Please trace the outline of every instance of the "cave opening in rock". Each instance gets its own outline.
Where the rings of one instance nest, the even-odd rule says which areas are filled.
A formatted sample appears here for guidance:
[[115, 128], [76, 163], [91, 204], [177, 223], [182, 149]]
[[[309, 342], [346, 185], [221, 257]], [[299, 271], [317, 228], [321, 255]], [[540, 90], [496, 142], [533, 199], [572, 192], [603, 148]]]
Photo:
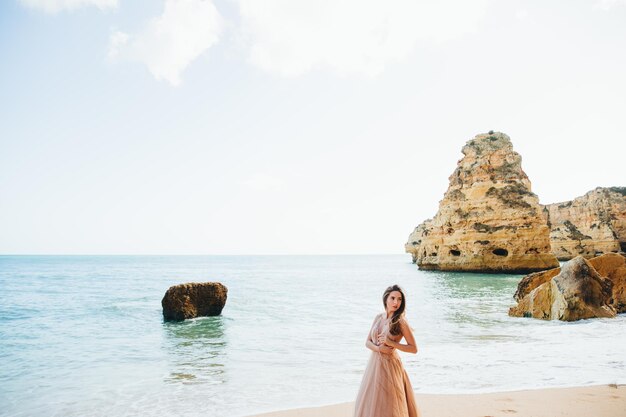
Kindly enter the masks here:
[[508, 254], [508, 250], [500, 248], [499, 248], [492, 250], [492, 253], [498, 256], [507, 256]]
[[458, 250], [450, 250], [450, 254], [453, 256], [460, 256], [461, 254], [462, 253]]

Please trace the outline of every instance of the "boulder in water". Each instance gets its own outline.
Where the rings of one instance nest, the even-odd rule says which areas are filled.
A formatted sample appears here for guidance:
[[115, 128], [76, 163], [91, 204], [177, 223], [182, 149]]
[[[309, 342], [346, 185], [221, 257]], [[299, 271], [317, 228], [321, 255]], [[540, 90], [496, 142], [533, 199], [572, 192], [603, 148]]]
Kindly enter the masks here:
[[189, 283], [176, 285], [169, 288], [166, 292], [162, 300], [163, 315], [165, 320], [180, 321], [191, 318], [202, 316], [215, 316], [220, 314], [226, 302], [228, 290], [224, 285], [218, 282], [208, 282], [206, 283]]
[[609, 279], [613, 284], [611, 305], [616, 309], [617, 313], [626, 313], [626, 257], [620, 254], [610, 253], [611, 254], [606, 254], [590, 259], [589, 262], [600, 275]]
[[544, 271], [532, 273], [524, 277], [518, 284], [517, 290], [514, 295], [514, 299], [519, 302], [522, 299], [533, 290], [546, 282], [548, 282], [557, 275], [561, 272], [561, 268], [559, 267]]
[[509, 316], [522, 317], [530, 317], [551, 320], [575, 321], [582, 319], [601, 317], [614, 317], [616, 313], [615, 308], [611, 305], [613, 284], [608, 278], [602, 277], [584, 257], [578, 256], [562, 266], [560, 272], [551, 279], [543, 283], [525, 295], [519, 302], [518, 306], [509, 309]]

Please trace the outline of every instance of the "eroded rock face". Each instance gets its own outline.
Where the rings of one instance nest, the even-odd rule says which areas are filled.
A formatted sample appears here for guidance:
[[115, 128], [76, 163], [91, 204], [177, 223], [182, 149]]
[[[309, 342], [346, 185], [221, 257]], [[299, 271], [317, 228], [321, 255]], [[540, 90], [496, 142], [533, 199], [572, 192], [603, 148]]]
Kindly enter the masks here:
[[609, 279], [613, 284], [611, 306], [614, 307], [617, 313], [626, 313], [626, 257], [619, 254], [615, 254], [611, 253], [590, 259], [589, 262], [600, 275]]
[[578, 255], [589, 258], [608, 253], [626, 252], [626, 187], [619, 187], [603, 188], [599, 187], [569, 202], [551, 204], [544, 206], [544, 214], [551, 228], [550, 237], [552, 249], [559, 260], [568, 260]]
[[561, 268], [560, 267], [538, 272], [533, 273], [526, 276], [518, 283], [517, 291], [514, 295], [514, 300], [519, 301], [525, 297], [530, 292], [544, 283], [549, 281], [561, 272]]
[[536, 195], [531, 192], [531, 183], [521, 167], [521, 156], [514, 151], [509, 137], [502, 133], [479, 134], [461, 149], [464, 156], [458, 163], [456, 169], [449, 178], [450, 184], [435, 216], [419, 225], [409, 237], [405, 250], [410, 253], [420, 269], [435, 269], [440, 270], [509, 273], [526, 273], [558, 267], [558, 261], [551, 252], [548, 227]]
[[215, 316], [220, 314], [226, 302], [228, 289], [223, 284], [216, 282], [208, 282], [206, 283], [190, 283], [182, 284], [170, 287], [166, 292], [162, 300], [163, 314], [165, 320], [179, 321], [200, 316]]
[[[622, 313], [626, 312], [626, 258], [624, 255], [611, 253], [602, 255], [588, 260], [589, 264], [593, 267], [600, 276], [609, 279], [612, 283], [612, 295], [608, 304], [615, 309], [617, 313]], [[520, 302], [529, 294], [544, 283], [549, 281], [561, 272], [561, 268], [554, 268], [555, 269], [530, 274], [523, 278], [518, 284], [517, 290], [514, 296], [515, 300]], [[529, 302], [526, 299], [525, 303]]]
[[612, 300], [612, 282], [607, 278], [602, 277], [584, 257], [579, 256], [561, 266], [561, 271], [550, 280], [533, 289], [523, 298], [519, 302], [518, 306], [510, 308], [509, 315], [516, 317], [530, 317], [549, 320], [575, 321], [582, 319], [602, 317], [615, 317], [616, 311], [610, 304]]

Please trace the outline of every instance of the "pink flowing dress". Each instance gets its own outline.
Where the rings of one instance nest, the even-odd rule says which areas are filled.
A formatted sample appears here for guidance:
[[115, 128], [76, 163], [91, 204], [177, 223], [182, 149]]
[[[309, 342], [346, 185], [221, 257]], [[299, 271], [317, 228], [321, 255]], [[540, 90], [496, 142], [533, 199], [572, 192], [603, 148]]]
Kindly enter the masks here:
[[[408, 375], [403, 366], [398, 352], [396, 348], [391, 354], [372, 352], [364, 374], [356, 401], [354, 417], [419, 417], [420, 414], [416, 404], [413, 390]], [[378, 346], [378, 334], [389, 334], [389, 321], [382, 313], [374, 323], [370, 332], [370, 340]], [[402, 334], [396, 336], [390, 335], [391, 339], [398, 342], [402, 339]]]

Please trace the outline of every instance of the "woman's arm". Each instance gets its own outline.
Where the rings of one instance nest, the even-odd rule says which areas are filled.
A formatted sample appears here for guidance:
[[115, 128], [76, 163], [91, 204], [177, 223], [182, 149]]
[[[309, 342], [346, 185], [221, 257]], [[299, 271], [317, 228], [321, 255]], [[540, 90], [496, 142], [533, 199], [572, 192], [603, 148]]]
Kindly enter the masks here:
[[367, 348], [375, 352], [379, 352], [379, 346], [376, 345], [368, 338], [365, 345]]
[[371, 326], [370, 332], [368, 332], [368, 333], [365, 345], [367, 348], [375, 352], [379, 352], [379, 346], [375, 345], [372, 341], [370, 337], [372, 329], [379, 317], [379, 315], [377, 315], [374, 320]]
[[391, 340], [388, 335], [385, 341], [385, 345], [398, 349], [402, 351], [415, 354], [418, 350], [412, 331], [406, 320], [403, 319], [399, 322], [402, 334], [407, 343], [403, 344]]
[[[389, 346], [383, 345], [378, 345], [374, 344], [370, 337], [371, 333], [371, 329], [367, 337], [365, 345], [366, 347], [374, 352], [382, 353], [385, 354], [389, 354], [393, 352], [393, 348]], [[379, 318], [379, 315], [377, 315], [374, 320], [372, 324], [372, 329], [374, 325], [375, 325]]]

